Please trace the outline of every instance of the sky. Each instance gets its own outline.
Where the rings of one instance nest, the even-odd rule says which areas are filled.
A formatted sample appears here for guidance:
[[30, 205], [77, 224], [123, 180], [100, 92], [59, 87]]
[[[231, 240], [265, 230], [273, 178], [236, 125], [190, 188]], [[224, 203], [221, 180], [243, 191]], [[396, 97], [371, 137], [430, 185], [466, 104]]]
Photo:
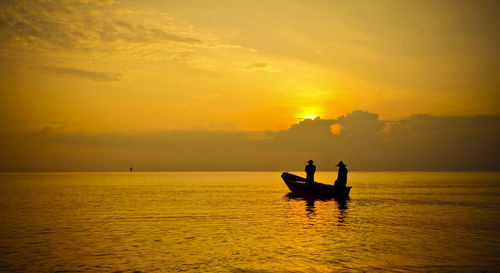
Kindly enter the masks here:
[[10, 1], [0, 1], [0, 125], [0, 170], [123, 170], [132, 165], [141, 170], [266, 170], [299, 169], [310, 159], [321, 160], [325, 170], [334, 168], [335, 161], [342, 159], [352, 162], [351, 167], [360, 170], [499, 170], [500, 66], [499, 3], [495, 1], [244, 1], [200, 0], [166, 1], [154, 0], [134, 1], [54, 0]]

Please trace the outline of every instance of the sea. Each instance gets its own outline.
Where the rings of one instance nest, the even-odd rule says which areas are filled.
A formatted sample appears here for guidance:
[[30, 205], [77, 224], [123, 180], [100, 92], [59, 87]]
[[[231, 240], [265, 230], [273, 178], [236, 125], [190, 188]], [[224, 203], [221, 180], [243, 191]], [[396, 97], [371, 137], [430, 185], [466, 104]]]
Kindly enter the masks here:
[[[500, 272], [500, 173], [466, 172], [356, 172], [349, 172], [348, 185], [352, 187], [349, 200], [305, 200], [290, 195], [278, 172], [164, 172], [0, 173], [0, 272], [327, 272]], [[316, 181], [333, 184], [336, 172], [317, 172]]]

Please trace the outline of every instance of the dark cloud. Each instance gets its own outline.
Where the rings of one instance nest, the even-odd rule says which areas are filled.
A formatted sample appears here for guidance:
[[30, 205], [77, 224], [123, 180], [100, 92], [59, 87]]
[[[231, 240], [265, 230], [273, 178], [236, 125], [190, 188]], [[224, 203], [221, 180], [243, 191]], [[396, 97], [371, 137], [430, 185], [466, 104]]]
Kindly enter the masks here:
[[74, 77], [83, 78], [96, 81], [115, 81], [119, 80], [119, 74], [115, 73], [105, 72], [99, 72], [80, 69], [68, 67], [42, 67], [42, 71], [58, 76], [63, 77]]
[[[336, 161], [343, 160], [354, 170], [442, 170], [475, 171], [481, 170], [500, 171], [500, 151], [500, 116], [448, 117], [439, 117], [428, 115], [414, 115], [398, 121], [381, 121], [375, 113], [357, 111], [333, 120], [304, 120], [286, 130], [257, 132], [182, 130], [150, 133], [122, 134], [90, 134], [81, 132], [65, 133], [52, 128], [46, 128], [37, 134], [14, 137], [3, 135], [0, 142], [3, 146], [1, 160], [6, 168], [60, 169], [79, 170], [102, 170], [125, 169], [132, 163], [137, 169], [155, 170], [301, 170], [307, 160], [312, 159], [317, 162], [319, 170], [334, 170]], [[331, 126], [335, 124], [343, 126], [338, 134], [332, 134]]]
[[498, 140], [500, 136], [500, 116], [446, 117], [437, 117], [429, 115], [421, 114], [411, 116], [405, 119], [388, 123], [386, 128], [380, 136], [380, 146], [384, 152], [380, 158], [390, 165], [400, 169], [431, 170], [500, 170], [500, 144]]
[[384, 127], [384, 122], [379, 120], [378, 114], [361, 111], [355, 111], [347, 115], [339, 117], [336, 122], [342, 126], [341, 132], [344, 136], [355, 137], [359, 136], [363, 137], [372, 136], [380, 131]]

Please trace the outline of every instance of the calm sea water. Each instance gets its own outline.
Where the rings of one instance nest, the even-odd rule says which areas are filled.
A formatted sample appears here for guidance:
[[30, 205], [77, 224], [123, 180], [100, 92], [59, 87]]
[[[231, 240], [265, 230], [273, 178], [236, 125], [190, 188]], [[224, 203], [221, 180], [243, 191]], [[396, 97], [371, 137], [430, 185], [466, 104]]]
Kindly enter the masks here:
[[[500, 272], [500, 173], [450, 173], [350, 172], [348, 184], [353, 186], [350, 200], [345, 203], [334, 201], [309, 201], [291, 198], [286, 195], [288, 191], [277, 172], [163, 172], [135, 173], [46, 173], [0, 174], [0, 271], [5, 272], [339, 272]], [[319, 172], [316, 180], [331, 183], [336, 173]]]

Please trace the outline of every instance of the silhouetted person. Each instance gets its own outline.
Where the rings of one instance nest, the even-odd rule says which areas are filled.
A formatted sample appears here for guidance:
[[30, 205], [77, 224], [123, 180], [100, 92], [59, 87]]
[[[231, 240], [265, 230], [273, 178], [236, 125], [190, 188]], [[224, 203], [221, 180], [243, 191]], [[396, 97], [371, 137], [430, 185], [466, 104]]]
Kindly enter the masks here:
[[348, 171], [345, 164], [341, 161], [336, 165], [339, 167], [338, 171], [338, 175], [337, 179], [334, 184], [335, 187], [345, 187], [347, 182], [347, 175]]
[[308, 162], [309, 164], [305, 166], [305, 171], [307, 175], [306, 176], [306, 183], [308, 184], [312, 184], [314, 181], [314, 174], [316, 170], [316, 166], [314, 165], [312, 160], [309, 160]]

